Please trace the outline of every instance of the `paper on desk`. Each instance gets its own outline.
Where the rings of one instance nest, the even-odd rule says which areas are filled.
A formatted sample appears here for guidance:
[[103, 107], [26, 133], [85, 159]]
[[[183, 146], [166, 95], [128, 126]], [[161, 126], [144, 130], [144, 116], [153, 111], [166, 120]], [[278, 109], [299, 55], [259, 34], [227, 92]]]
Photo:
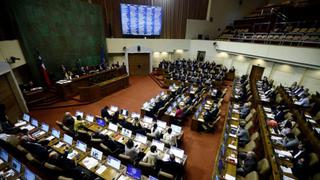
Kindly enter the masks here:
[[19, 127], [24, 125], [28, 122], [24, 121], [20, 121], [15, 124], [14, 125], [15, 127]]
[[109, 132], [107, 131], [109, 130], [105, 129], [104, 130], [100, 132], [100, 134], [105, 135]]
[[21, 130], [25, 129], [29, 131], [33, 130], [35, 127], [29, 124], [29, 125], [24, 126], [19, 129], [23, 129]]
[[229, 145], [226, 147], [233, 149], [233, 150], [237, 150], [237, 147], [231, 144], [227, 144]]
[[293, 178], [289, 177], [285, 175], [284, 175], [282, 180], [296, 180]]
[[73, 159], [78, 153], [77, 151], [73, 150], [72, 152], [68, 154], [67, 158], [69, 159]]
[[292, 158], [292, 154], [288, 151], [283, 150], [275, 149], [275, 152], [278, 154], [283, 156]]
[[235, 180], [236, 178], [235, 177], [228, 174], [226, 174], [224, 178], [227, 180]]
[[266, 113], [267, 117], [270, 118], [274, 118], [274, 114], [268, 113]]
[[239, 114], [239, 110], [235, 109], [231, 110], [235, 113]]
[[272, 112], [271, 108], [265, 107], [262, 108], [267, 112], [271, 113]]
[[45, 139], [49, 141], [50, 141], [54, 139], [56, 137], [52, 136], [50, 136]]
[[237, 129], [238, 127], [238, 126], [231, 124], [231, 127]]
[[230, 133], [229, 132], [229, 136], [233, 137], [234, 138], [238, 137], [237, 136], [237, 135]]
[[239, 120], [239, 118], [233, 117], [232, 116], [232, 120]]
[[101, 174], [105, 171], [107, 167], [105, 165], [101, 165], [96, 171], [97, 174]]
[[54, 147], [59, 148], [63, 145], [65, 144], [62, 142], [57, 143], [59, 144], [54, 145]]
[[279, 140], [283, 139], [283, 137], [273, 136], [271, 136], [271, 139], [274, 140]]
[[239, 108], [241, 106], [238, 104], [234, 104], [233, 107], [235, 108]]
[[283, 167], [285, 166], [280, 166], [281, 170], [285, 173], [293, 174], [292, 173], [292, 172], [291, 168]]
[[91, 157], [87, 157], [81, 162], [87, 167], [85, 168], [90, 169], [96, 166], [97, 166], [98, 162], [99, 161]]

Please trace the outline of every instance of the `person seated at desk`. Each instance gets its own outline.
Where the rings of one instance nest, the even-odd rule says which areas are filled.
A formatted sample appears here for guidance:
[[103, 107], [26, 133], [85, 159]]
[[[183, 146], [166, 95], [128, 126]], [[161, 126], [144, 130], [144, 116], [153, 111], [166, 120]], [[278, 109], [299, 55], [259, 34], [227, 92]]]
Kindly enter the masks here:
[[300, 99], [300, 100], [294, 103], [297, 105], [299, 105], [303, 107], [309, 107], [310, 104], [309, 99], [306, 94], [303, 94]]
[[306, 175], [308, 172], [307, 162], [305, 158], [299, 158], [294, 164], [292, 168], [292, 171], [293, 175], [299, 179], [306, 179]]
[[183, 174], [183, 165], [175, 161], [175, 156], [172, 154], [170, 154], [169, 161], [164, 161], [161, 166], [161, 170], [168, 173], [172, 175], [177, 179], [181, 178], [181, 177]]
[[55, 151], [50, 152], [49, 155], [47, 162], [60, 168], [64, 170], [64, 172], [66, 175], [76, 179], [83, 180], [88, 180], [94, 177], [90, 177], [90, 172], [79, 166], [77, 166], [77, 163], [73, 160], [67, 158], [69, 152], [67, 151], [69, 150], [65, 150], [64, 154], [61, 155], [59, 154]]
[[296, 163], [297, 163], [300, 158], [302, 158], [306, 159], [307, 157], [307, 153], [303, 143], [301, 142], [300, 141], [298, 146], [296, 146], [298, 147], [290, 151], [292, 155], [293, 158], [292, 159], [293, 162]]
[[250, 151], [246, 153], [239, 153], [239, 161], [238, 166], [236, 172], [237, 170], [237, 175], [243, 176], [243, 177], [245, 176], [249, 173], [255, 170], [257, 165], [256, 156], [254, 152], [252, 151]]
[[11, 146], [16, 147], [20, 144], [21, 144], [23, 138], [24, 139], [28, 139], [30, 141], [35, 141], [35, 139], [28, 135], [24, 135], [23, 133], [14, 134], [10, 134], [2, 133], [0, 135], [0, 140], [1, 140], [6, 143], [10, 144]]
[[172, 128], [168, 128], [167, 132], [163, 135], [163, 140], [168, 143], [172, 146], [176, 146], [177, 145], [177, 141], [176, 134], [175, 136], [172, 132]]
[[157, 150], [157, 147], [154, 145], [153, 144], [150, 148], [150, 152], [149, 150], [146, 155], [144, 157], [142, 161], [150, 164], [154, 166], [155, 166], [157, 162], [160, 158], [159, 154]]
[[240, 118], [243, 119], [249, 114], [251, 109], [250, 110], [251, 104], [252, 103], [248, 102], [247, 103], [246, 102], [242, 108], [241, 107], [240, 114]]
[[238, 145], [241, 147], [243, 147], [250, 141], [249, 132], [245, 127], [245, 122], [241, 121], [240, 123], [240, 127], [237, 136], [238, 134]]
[[112, 117], [109, 113], [109, 111], [108, 113], [109, 108], [110, 107], [106, 106], [101, 110], [101, 117], [104, 118], [111, 119]]
[[16, 127], [9, 122], [8, 117], [7, 117], [5, 112], [6, 110], [6, 108], [4, 104], [0, 104], [0, 132], [11, 134], [15, 134], [19, 132], [21, 132], [21, 131], [19, 127]]
[[281, 122], [285, 120], [285, 113], [283, 109], [283, 107], [278, 107], [275, 113], [274, 119], [278, 122]]
[[99, 136], [102, 140], [102, 142], [101, 143], [108, 147], [112, 152], [116, 152], [115, 151], [119, 152], [123, 152], [124, 149], [122, 145], [121, 144], [114, 141], [107, 135], [99, 135]]
[[62, 122], [64, 126], [68, 127], [70, 130], [73, 130], [75, 119], [73, 117], [70, 112], [65, 112]]
[[161, 137], [161, 131], [159, 127], [158, 129], [158, 125], [156, 123], [152, 125], [154, 126], [151, 128], [150, 134], [156, 138], [154, 139], [160, 139]]
[[46, 161], [49, 156], [50, 151], [51, 153], [51, 149], [47, 146], [49, 142], [48, 140], [43, 141], [39, 142], [35, 142], [29, 141], [31, 140], [24, 136], [21, 141], [21, 145], [27, 150], [34, 156], [38, 159], [42, 161]]
[[283, 128], [280, 133], [285, 136], [290, 133], [291, 133], [292, 129], [292, 122], [290, 121], [286, 121], [286, 122]]
[[178, 104], [176, 107], [176, 111], [175, 116], [176, 118], [181, 119], [183, 116], [183, 111]]
[[74, 123], [73, 128], [74, 132], [77, 132], [79, 130], [83, 130], [84, 129], [84, 125], [85, 121], [83, 120], [82, 119], [80, 115], [79, 114], [76, 118], [76, 120], [74, 120]]
[[294, 137], [296, 136], [292, 133], [288, 133], [284, 139], [283, 139], [281, 143], [285, 148], [289, 149], [293, 149], [297, 148], [298, 144], [299, 146], [299, 141], [297, 137]]
[[139, 118], [135, 117], [133, 121], [131, 126], [129, 126], [129, 129], [133, 131], [135, 134], [138, 133], [144, 135], [146, 135], [146, 131], [148, 131], [144, 128], [142, 128], [142, 124], [141, 126]]
[[134, 146], [134, 143], [132, 139], [129, 139], [125, 146], [125, 150], [124, 154], [128, 156], [133, 160], [136, 162], [138, 162], [146, 155], [142, 152], [139, 152], [139, 150], [138, 146]]

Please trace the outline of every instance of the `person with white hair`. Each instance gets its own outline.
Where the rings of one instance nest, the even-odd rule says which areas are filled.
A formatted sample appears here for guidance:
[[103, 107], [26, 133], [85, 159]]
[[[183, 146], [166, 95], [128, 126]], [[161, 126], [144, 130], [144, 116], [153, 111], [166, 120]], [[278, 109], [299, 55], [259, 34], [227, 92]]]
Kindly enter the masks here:
[[257, 165], [256, 156], [255, 152], [251, 151], [250, 151], [246, 153], [239, 153], [239, 158], [237, 170], [237, 175], [244, 176], [245, 176], [249, 173], [255, 170]]
[[250, 109], [251, 105], [251, 102], [248, 102], [244, 104], [240, 111], [240, 118], [242, 118], [242, 119], [246, 117], [250, 112], [251, 108]]

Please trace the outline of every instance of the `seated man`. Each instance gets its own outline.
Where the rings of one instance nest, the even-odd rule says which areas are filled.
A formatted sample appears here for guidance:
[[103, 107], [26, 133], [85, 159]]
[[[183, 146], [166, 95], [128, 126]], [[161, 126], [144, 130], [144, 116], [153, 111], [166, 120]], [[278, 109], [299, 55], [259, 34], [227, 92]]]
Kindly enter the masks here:
[[176, 108], [176, 112], [175, 116], [180, 119], [182, 118], [183, 114], [183, 110], [181, 109], [179, 105], [177, 105]]
[[310, 105], [309, 99], [306, 94], [303, 94], [300, 99], [300, 100], [296, 102], [294, 103], [303, 107], [309, 107]]
[[179, 163], [175, 161], [175, 156], [172, 154], [170, 154], [170, 158], [169, 161], [167, 161], [163, 162], [161, 166], [161, 170], [168, 173], [173, 175], [177, 179], [181, 178], [181, 177], [183, 174], [183, 165], [182, 165]]
[[155, 166], [157, 162], [160, 158], [159, 153], [157, 151], [157, 147], [154, 145], [153, 144], [150, 148], [150, 151], [148, 152], [147, 153], [144, 157], [142, 161], [150, 164], [154, 166]]
[[56, 166], [62, 169], [63, 169], [67, 176], [72, 177], [78, 179], [85, 180], [93, 178], [91, 177], [90, 176], [90, 172], [79, 166], [77, 166], [75, 161], [67, 158], [68, 154], [68, 153], [67, 149], [64, 154], [60, 155], [56, 152], [54, 151], [50, 152], [47, 162]]
[[85, 121], [83, 120], [82, 119], [80, 115], [79, 114], [76, 118], [76, 120], [74, 122], [73, 128], [74, 132], [77, 132], [79, 130], [83, 130]]
[[2, 132], [10, 134], [15, 134], [19, 132], [20, 132], [20, 131], [19, 127], [13, 127], [15, 126], [11, 124], [8, 119], [5, 112], [6, 110], [6, 108], [4, 104], [0, 104], [0, 132]]
[[240, 113], [240, 118], [243, 119], [250, 113], [251, 108], [249, 107], [251, 107], [251, 103], [247, 102], [249, 103], [245, 103], [243, 107], [241, 108]]
[[74, 121], [75, 121], [73, 117], [70, 112], [65, 112], [65, 114], [62, 121], [63, 125], [67, 127], [71, 130], [75, 129], [74, 128]]
[[293, 149], [297, 148], [298, 144], [299, 146], [299, 141], [296, 136], [292, 133], [288, 133], [284, 139], [282, 140], [282, 144], [285, 148], [289, 149]]
[[256, 156], [254, 152], [252, 151], [250, 151], [246, 153], [239, 153], [239, 160], [237, 166], [237, 175], [243, 176], [243, 177], [247, 175], [249, 173], [255, 170], [257, 165], [257, 162], [255, 156]]
[[240, 147], [244, 147], [249, 141], [249, 133], [247, 129], [245, 129], [245, 122], [240, 122], [240, 127], [238, 133], [238, 144]]
[[46, 161], [49, 156], [50, 151], [51, 153], [51, 149], [47, 146], [49, 142], [50, 141], [43, 141], [40, 143], [35, 142], [31, 142], [28, 138], [24, 137], [22, 140], [21, 145], [32, 154], [36, 158], [41, 161]]
[[168, 143], [172, 146], [176, 146], [177, 145], [177, 141], [176, 134], [175, 136], [172, 132], [172, 129], [170, 128], [169, 127], [167, 131], [163, 136], [163, 140]]
[[102, 136], [104, 135], [100, 135], [101, 139], [103, 140], [102, 143], [103, 144], [109, 148], [112, 152], [119, 152], [119, 153], [124, 151], [124, 146], [119, 143], [116, 142], [111, 139], [110, 138], [108, 135]]
[[105, 106], [101, 111], [101, 117], [104, 118], [111, 119], [112, 117], [109, 113], [108, 111], [109, 107], [107, 106]]

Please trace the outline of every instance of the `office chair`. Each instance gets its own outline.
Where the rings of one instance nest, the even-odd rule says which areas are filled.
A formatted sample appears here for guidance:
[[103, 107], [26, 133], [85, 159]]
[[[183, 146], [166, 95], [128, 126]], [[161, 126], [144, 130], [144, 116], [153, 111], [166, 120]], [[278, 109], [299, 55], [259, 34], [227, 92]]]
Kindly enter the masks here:
[[43, 164], [39, 161], [41, 160], [36, 159], [31, 153], [27, 153], [25, 156], [28, 161], [33, 164], [39, 167], [43, 166], [41, 165]]
[[261, 177], [265, 177], [270, 170], [270, 166], [269, 161], [265, 158], [264, 158], [258, 162], [257, 165], [257, 170], [260, 176]]
[[57, 126], [58, 125], [60, 129], [63, 129], [63, 123], [60, 121], [56, 121]]
[[63, 172], [63, 169], [60, 168], [50, 163], [46, 162], [45, 161], [44, 166], [45, 168], [50, 171], [54, 171], [55, 173], [59, 173]]
[[310, 153], [309, 156], [309, 160], [310, 158], [308, 166], [311, 168], [315, 167], [319, 162], [319, 158], [316, 153]]
[[174, 180], [175, 179], [173, 175], [169, 173], [165, 172], [161, 170], [160, 170], [158, 174], [158, 176], [159, 180]]
[[63, 176], [58, 176], [58, 178], [56, 179], [61, 180], [73, 180], [75, 179]]
[[259, 176], [257, 172], [255, 171], [253, 171], [249, 173], [244, 177], [239, 176], [238, 175], [236, 179], [239, 180], [259, 180]]
[[121, 163], [127, 166], [129, 164], [133, 165], [134, 164], [134, 160], [133, 160], [128, 156], [124, 154], [119, 154], [118, 158], [119, 158], [120, 161], [121, 159]]
[[253, 123], [254, 122], [250, 121], [245, 125], [245, 129], [246, 129], [250, 132], [253, 127]]
[[148, 176], [150, 175], [154, 175], [155, 172], [154, 167], [152, 164], [140, 161], [138, 164], [139, 169], [141, 169], [144, 175]]
[[246, 144], [244, 148], [240, 147], [238, 148], [240, 152], [245, 152], [254, 151], [256, 148], [256, 142], [251, 140], [250, 139], [249, 143]]
[[25, 149], [25, 148], [20, 145], [17, 145], [17, 150], [21, 153], [25, 155], [28, 153], [29, 153], [29, 151]]
[[77, 133], [77, 138], [83, 141], [84, 142], [89, 143], [91, 140], [91, 136], [87, 131], [83, 130], [78, 130]]
[[255, 141], [255, 142], [260, 139], [260, 136], [258, 132], [254, 132], [250, 137], [250, 141]]
[[113, 151], [108, 147], [102, 143], [100, 143], [100, 147], [102, 148], [103, 152], [107, 154], [108, 155], [118, 156], [117, 155], [117, 154], [119, 151], [119, 149], [117, 149]]

